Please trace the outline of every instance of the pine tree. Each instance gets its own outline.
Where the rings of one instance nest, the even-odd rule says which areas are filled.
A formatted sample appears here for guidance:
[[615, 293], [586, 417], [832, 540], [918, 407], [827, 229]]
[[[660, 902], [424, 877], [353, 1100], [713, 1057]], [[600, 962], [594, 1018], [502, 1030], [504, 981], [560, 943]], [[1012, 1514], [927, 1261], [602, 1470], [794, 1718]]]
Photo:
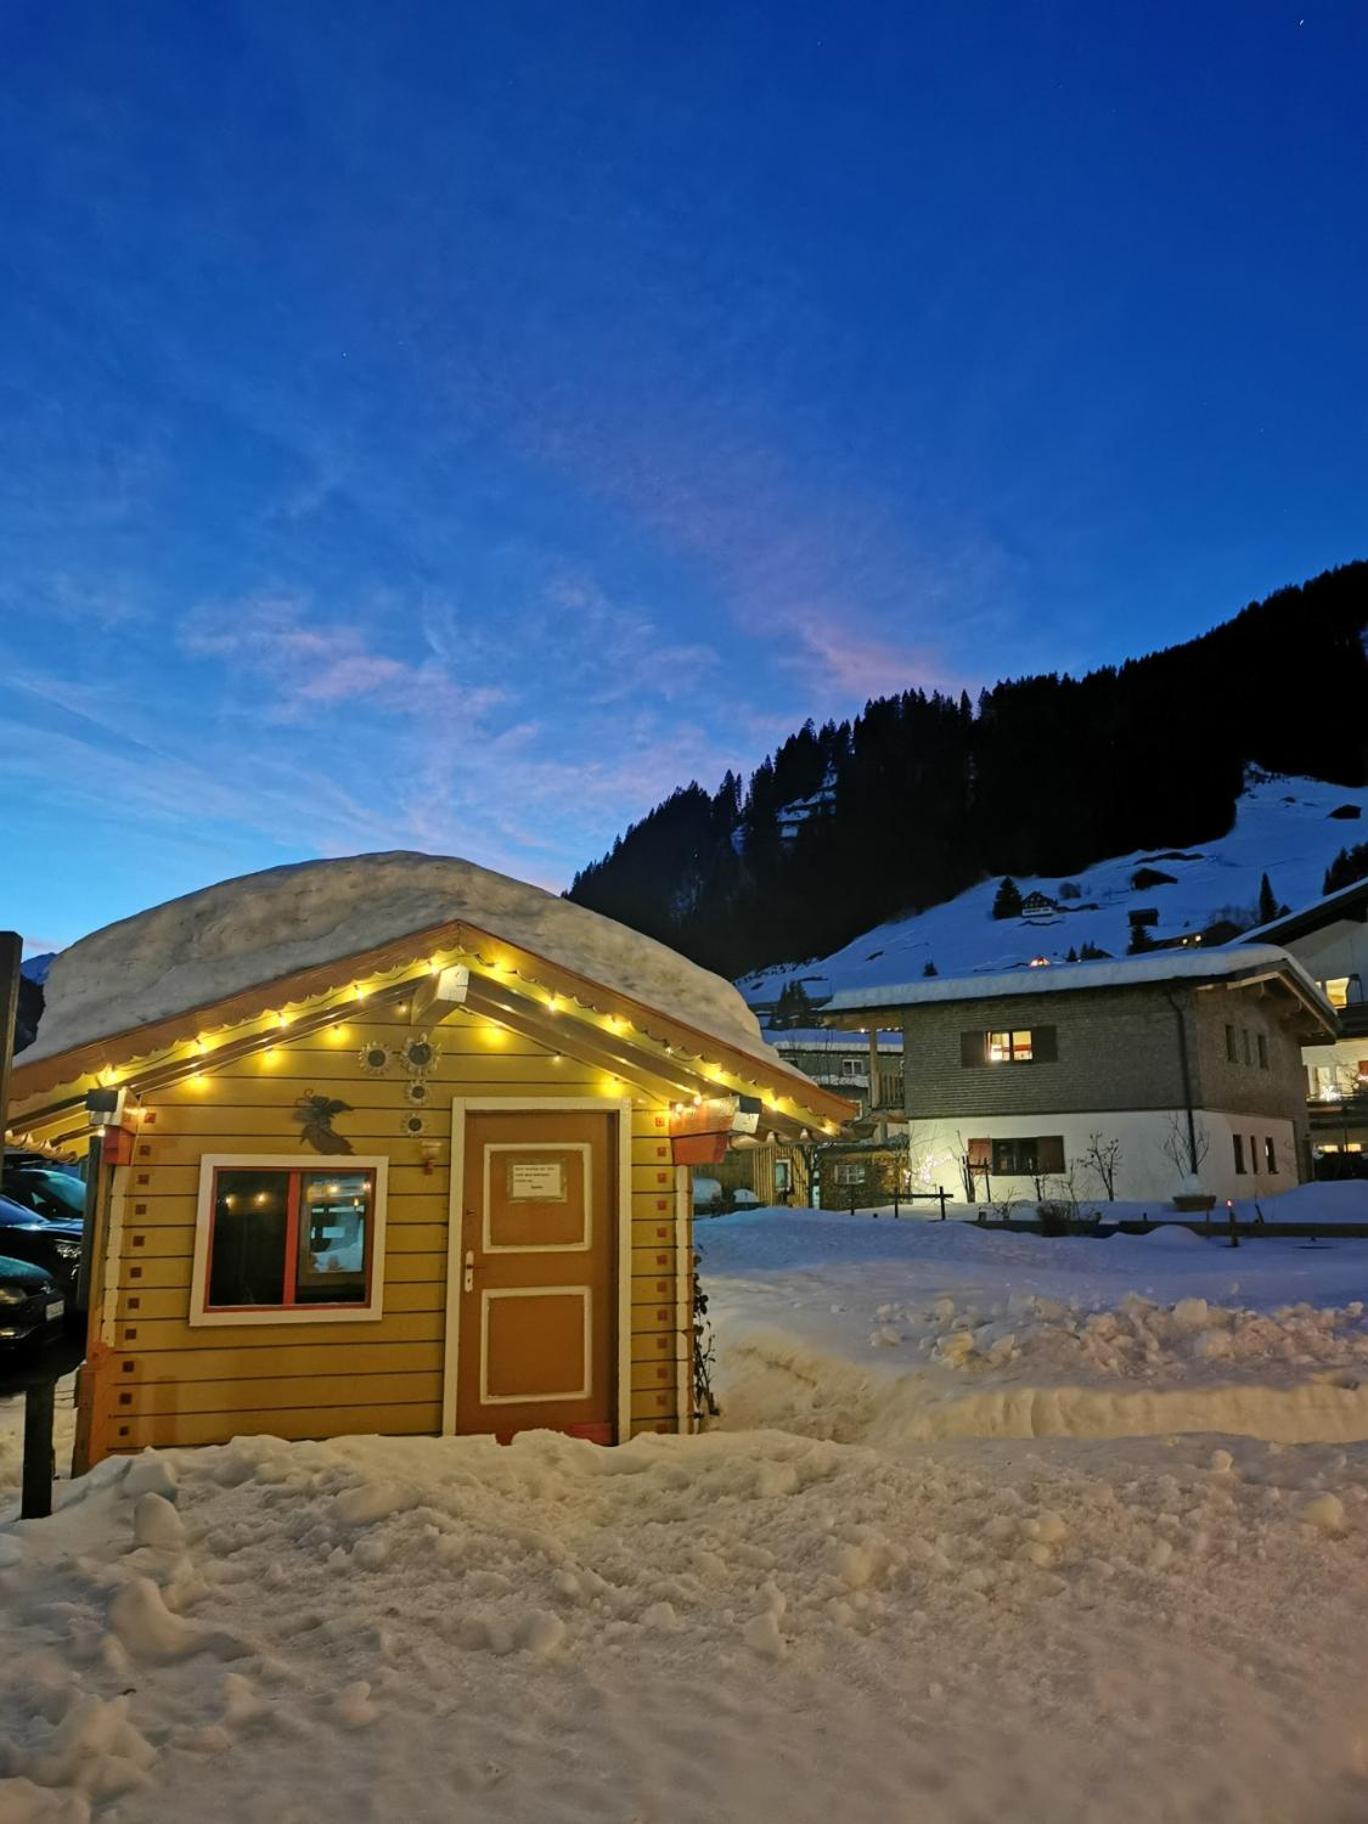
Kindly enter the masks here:
[[1368, 843], [1362, 843], [1340, 850], [1323, 876], [1322, 893], [1328, 895], [1368, 877]]
[[1271, 922], [1280, 915], [1280, 906], [1271, 886], [1269, 875], [1265, 872], [1261, 877], [1257, 906], [1256, 922], [1261, 925]]
[[1022, 898], [1020, 892], [1012, 878], [1008, 876], [1003, 878], [997, 890], [992, 907], [992, 917], [999, 920], [1020, 917], [1022, 910]]
[[1078, 952], [1076, 948], [1071, 946], [1068, 952], [1065, 960], [1069, 963], [1075, 963], [1080, 960]]
[[934, 960], [928, 959], [923, 968], [922, 974], [924, 978], [930, 978], [937, 977], [939, 973]]

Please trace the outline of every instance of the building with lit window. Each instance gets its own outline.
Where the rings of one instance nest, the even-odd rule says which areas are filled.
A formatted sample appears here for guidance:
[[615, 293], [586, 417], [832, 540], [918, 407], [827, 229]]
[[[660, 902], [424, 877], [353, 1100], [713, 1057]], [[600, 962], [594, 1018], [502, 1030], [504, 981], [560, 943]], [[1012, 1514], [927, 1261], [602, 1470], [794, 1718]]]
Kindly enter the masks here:
[[1368, 879], [1363, 879], [1249, 933], [1250, 940], [1283, 945], [1320, 985], [1335, 1012], [1336, 1030], [1333, 1040], [1308, 1044], [1303, 1050], [1312, 1147], [1319, 1176], [1368, 1175], [1368, 960]]
[[837, 993], [822, 1010], [823, 1021], [870, 1035], [890, 1028], [901, 1031], [909, 1171], [915, 1184], [952, 1183], [972, 1201], [1078, 1195], [1081, 1199], [1160, 1200], [1199, 1191], [1215, 1198], [1275, 1194], [1308, 1177], [1311, 1167], [1301, 1048], [1329, 1044], [1335, 1037], [1335, 1013], [1320, 988], [1285, 950], [1263, 943], [1214, 951], [1184, 950], [962, 978], [943, 977]]

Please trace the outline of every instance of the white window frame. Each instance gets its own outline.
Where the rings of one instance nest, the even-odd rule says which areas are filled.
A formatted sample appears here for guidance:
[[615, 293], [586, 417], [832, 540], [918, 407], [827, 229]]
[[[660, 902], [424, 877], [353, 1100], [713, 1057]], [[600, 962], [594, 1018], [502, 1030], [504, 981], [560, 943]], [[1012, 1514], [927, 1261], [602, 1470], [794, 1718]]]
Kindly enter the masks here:
[[329, 1156], [301, 1160], [297, 1155], [273, 1154], [207, 1154], [201, 1156], [188, 1323], [191, 1327], [232, 1327], [274, 1325], [280, 1327], [326, 1323], [373, 1322], [383, 1319], [383, 1307], [388, 1155], [346, 1155], [330, 1160], [337, 1171], [364, 1170], [374, 1174], [375, 1196], [371, 1218], [369, 1296], [365, 1305], [281, 1306], [223, 1309], [207, 1308], [215, 1173], [235, 1169], [288, 1171], [324, 1174], [329, 1170]]

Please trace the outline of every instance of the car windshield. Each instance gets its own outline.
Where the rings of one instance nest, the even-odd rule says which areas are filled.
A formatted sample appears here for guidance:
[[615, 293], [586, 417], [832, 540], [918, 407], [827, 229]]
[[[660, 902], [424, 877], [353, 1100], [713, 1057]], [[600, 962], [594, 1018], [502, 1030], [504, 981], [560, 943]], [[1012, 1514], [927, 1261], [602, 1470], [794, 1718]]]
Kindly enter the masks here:
[[27, 1170], [6, 1176], [4, 1192], [47, 1219], [67, 1221], [84, 1218], [86, 1189], [84, 1181], [72, 1174], [53, 1170]]

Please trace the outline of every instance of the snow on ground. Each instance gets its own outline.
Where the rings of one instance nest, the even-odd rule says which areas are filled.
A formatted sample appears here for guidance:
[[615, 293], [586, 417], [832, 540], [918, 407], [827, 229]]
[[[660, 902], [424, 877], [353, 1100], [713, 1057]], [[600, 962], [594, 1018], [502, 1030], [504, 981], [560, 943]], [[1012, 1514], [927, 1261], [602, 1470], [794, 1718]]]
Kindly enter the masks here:
[[[1053, 1241], [968, 1226], [762, 1210], [701, 1225], [706, 1281], [718, 1322], [723, 1424], [700, 1438], [646, 1437], [615, 1451], [539, 1432], [502, 1449], [486, 1439], [251, 1440], [110, 1462], [65, 1488], [52, 1520], [0, 1526], [0, 1824], [212, 1824], [465, 1819], [501, 1824], [747, 1824], [766, 1818], [840, 1824], [1347, 1824], [1368, 1814], [1368, 1446], [1167, 1431], [1118, 1437], [1122, 1400], [1244, 1375], [1260, 1411], [1278, 1390], [1323, 1383], [1343, 1399], [1368, 1346], [1361, 1297], [1368, 1243], [1252, 1243], [1236, 1253], [1177, 1229], [1142, 1238]], [[938, 1435], [910, 1418], [960, 1387], [991, 1403], [1050, 1380], [1112, 1394], [1092, 1409], [1099, 1436]]]
[[890, 1446], [937, 1437], [1135, 1436], [1224, 1431], [1284, 1442], [1368, 1440], [1368, 1241], [1247, 1240], [1239, 1250], [1176, 1225], [1143, 1235], [1050, 1239], [951, 1222], [895, 1221], [823, 1212], [763, 1210], [716, 1219], [698, 1233], [722, 1360], [720, 1376], [729, 1425], [779, 1424], [807, 1434]]
[[[1153, 934], [1161, 939], [1202, 929], [1232, 909], [1253, 925], [1261, 876], [1266, 871], [1278, 900], [1295, 908], [1320, 899], [1324, 872], [1339, 850], [1363, 839], [1363, 817], [1368, 815], [1368, 788], [1343, 787], [1301, 778], [1267, 777], [1251, 772], [1231, 830], [1219, 839], [1177, 851], [1140, 851], [1096, 863], [1070, 877], [1079, 896], [1060, 899], [1061, 877], [1019, 877], [1023, 897], [1038, 890], [1060, 907], [1033, 919], [993, 920], [990, 911], [999, 881], [986, 881], [927, 911], [880, 925], [821, 962], [778, 965], [737, 984], [753, 1004], [772, 1004], [788, 980], [800, 979], [815, 1002], [835, 992], [916, 980], [930, 961], [944, 977], [1019, 968], [1042, 954], [1056, 963], [1087, 942], [1118, 957], [1125, 953], [1130, 939], [1129, 911], [1152, 906], [1161, 916]], [[1144, 866], [1173, 876], [1172, 883], [1134, 889], [1131, 877]], [[1359, 808], [1359, 820], [1336, 819], [1330, 813], [1345, 804]]]
[[1368, 1574], [1368, 1464], [1361, 1453], [1189, 1441], [1111, 1446], [936, 1445], [905, 1456], [771, 1432], [641, 1440], [616, 1452], [540, 1433], [502, 1449], [485, 1440], [254, 1441], [111, 1463], [76, 1485], [55, 1519], [0, 1531], [6, 1652], [0, 1659], [0, 1817], [8, 1824], [168, 1821], [374, 1819], [726, 1824], [778, 1816], [803, 1824], [1000, 1821], [1346, 1820], [1368, 1807], [1361, 1598]]

